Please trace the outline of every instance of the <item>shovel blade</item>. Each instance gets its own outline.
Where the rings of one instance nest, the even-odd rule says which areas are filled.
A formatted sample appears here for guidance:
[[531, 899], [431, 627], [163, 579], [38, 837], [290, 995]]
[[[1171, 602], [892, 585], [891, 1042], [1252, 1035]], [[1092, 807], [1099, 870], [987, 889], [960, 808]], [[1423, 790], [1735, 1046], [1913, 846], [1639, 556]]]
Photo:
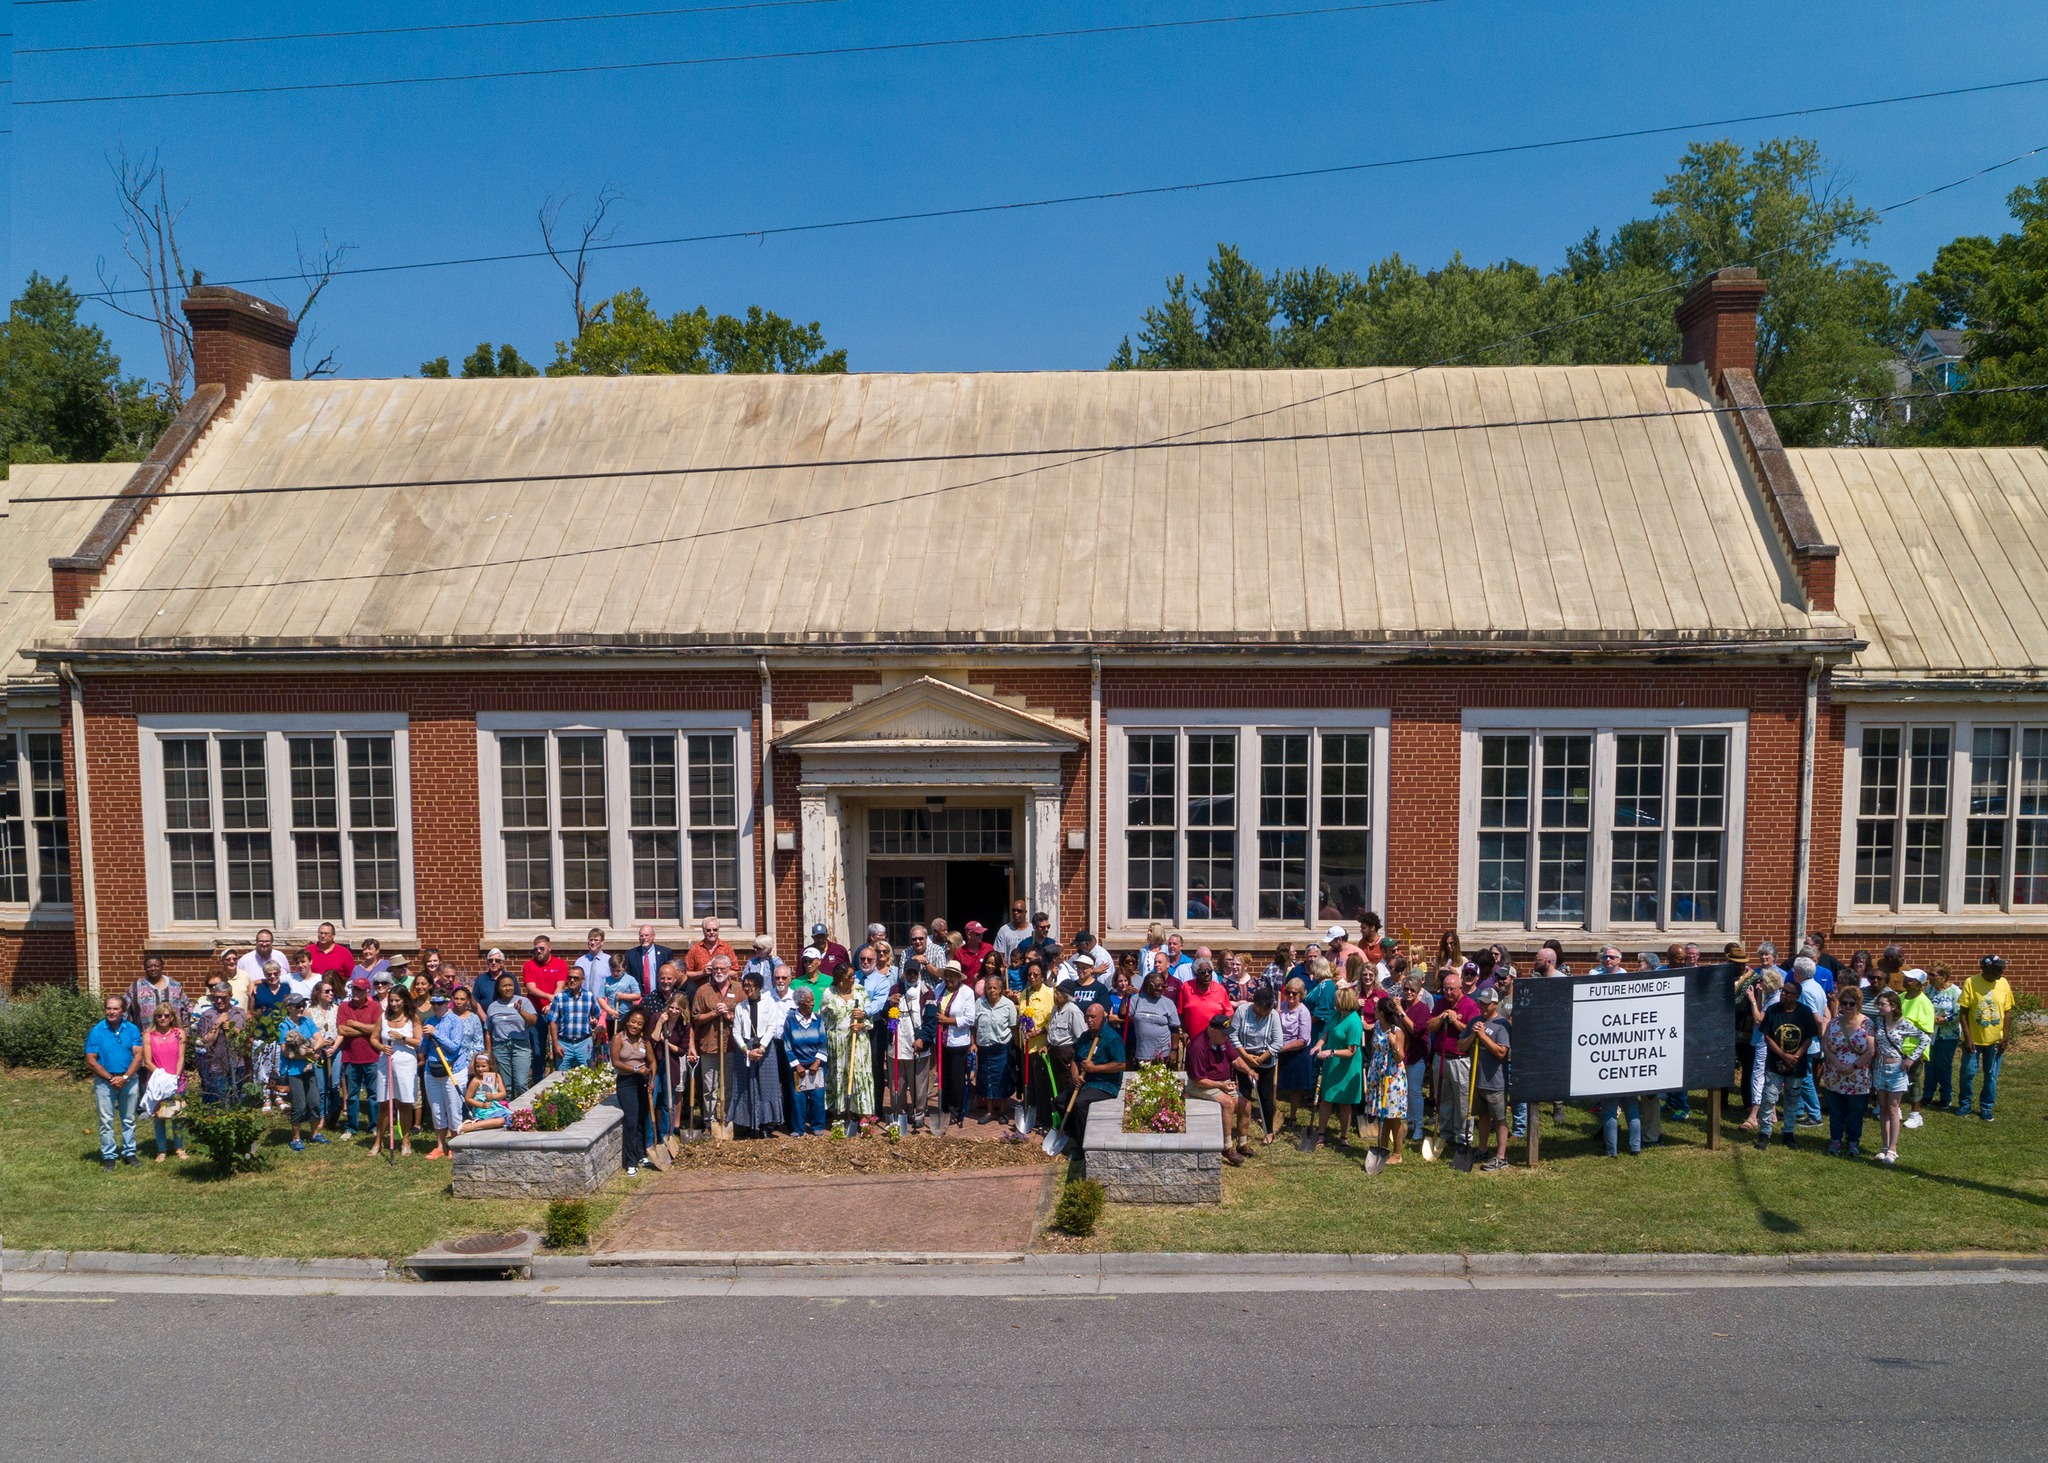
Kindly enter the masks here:
[[1068, 1135], [1061, 1129], [1055, 1128], [1046, 1135], [1042, 1143], [1042, 1150], [1049, 1156], [1058, 1156], [1064, 1152], [1069, 1145]]
[[1475, 1150], [1469, 1145], [1460, 1144], [1452, 1159], [1451, 1165], [1455, 1172], [1468, 1173], [1474, 1168]]
[[1028, 1136], [1031, 1129], [1032, 1110], [1028, 1104], [1020, 1100], [1013, 1104], [1013, 1123], [1019, 1136]]
[[1385, 1151], [1378, 1148], [1369, 1148], [1364, 1161], [1364, 1168], [1367, 1176], [1377, 1176], [1384, 1168], [1387, 1155]]

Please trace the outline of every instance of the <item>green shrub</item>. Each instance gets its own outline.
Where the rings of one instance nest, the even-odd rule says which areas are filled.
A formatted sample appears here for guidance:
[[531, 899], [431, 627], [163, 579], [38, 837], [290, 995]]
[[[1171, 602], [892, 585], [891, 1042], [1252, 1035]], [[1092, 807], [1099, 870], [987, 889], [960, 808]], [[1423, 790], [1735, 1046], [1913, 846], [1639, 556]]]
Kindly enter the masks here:
[[550, 1089], [539, 1097], [532, 1105], [536, 1129], [540, 1131], [558, 1131], [569, 1127], [582, 1117], [583, 1109], [570, 1094]]
[[1141, 1066], [1124, 1094], [1124, 1130], [1128, 1132], [1184, 1132], [1186, 1111], [1183, 1076], [1160, 1063], [1148, 1063]]
[[548, 1205], [545, 1216], [545, 1245], [551, 1249], [567, 1249], [586, 1245], [590, 1238], [590, 1224], [588, 1204], [582, 1199], [555, 1200]]
[[1055, 1206], [1052, 1217], [1052, 1226], [1070, 1235], [1084, 1238], [1092, 1234], [1099, 1219], [1105, 1200], [1104, 1190], [1100, 1184], [1085, 1178], [1066, 1182]]
[[0, 1002], [0, 1065], [67, 1071], [78, 1078], [88, 1076], [83, 1053], [84, 1042], [93, 1024], [103, 1018], [103, 1004], [73, 988], [49, 986], [22, 997]]
[[260, 1111], [206, 1103], [189, 1107], [183, 1122], [193, 1144], [207, 1154], [217, 1176], [226, 1177], [238, 1172], [257, 1171], [267, 1166], [268, 1158], [256, 1145], [269, 1128], [269, 1119]]

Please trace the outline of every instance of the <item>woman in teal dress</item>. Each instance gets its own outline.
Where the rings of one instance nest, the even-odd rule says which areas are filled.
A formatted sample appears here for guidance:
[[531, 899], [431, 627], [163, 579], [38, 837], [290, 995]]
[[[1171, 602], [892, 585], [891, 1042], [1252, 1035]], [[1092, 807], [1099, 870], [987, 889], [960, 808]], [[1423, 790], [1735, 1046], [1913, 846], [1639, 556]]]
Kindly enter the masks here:
[[1321, 1060], [1321, 1086], [1313, 1125], [1301, 1148], [1310, 1152], [1321, 1140], [1330, 1111], [1334, 1108], [1340, 1117], [1340, 1141], [1350, 1130], [1353, 1109], [1361, 1101], [1362, 1091], [1364, 1029], [1356, 989], [1342, 984], [1336, 989], [1332, 1021], [1313, 1049]]

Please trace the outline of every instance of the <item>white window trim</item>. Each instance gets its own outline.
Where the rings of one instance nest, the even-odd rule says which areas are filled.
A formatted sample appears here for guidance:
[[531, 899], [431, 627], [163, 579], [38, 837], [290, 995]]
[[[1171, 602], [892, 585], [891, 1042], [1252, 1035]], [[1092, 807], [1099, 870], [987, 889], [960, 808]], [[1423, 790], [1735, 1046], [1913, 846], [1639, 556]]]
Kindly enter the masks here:
[[[1147, 732], [1230, 730], [1238, 732], [1236, 859], [1238, 875], [1238, 918], [1234, 921], [1171, 919], [1158, 922], [1191, 935], [1265, 935], [1276, 941], [1324, 928], [1312, 910], [1300, 921], [1263, 921], [1257, 918], [1259, 734], [1263, 732], [1369, 733], [1372, 737], [1370, 908], [1385, 909], [1391, 712], [1345, 708], [1272, 711], [1210, 709], [1120, 709], [1106, 712], [1108, 751], [1105, 851], [1108, 917], [1104, 937], [1125, 938], [1142, 935], [1150, 921], [1132, 922], [1127, 915], [1128, 877], [1126, 823], [1129, 734]], [[1176, 888], [1184, 881], [1185, 843], [1176, 840]], [[1312, 776], [1310, 790], [1312, 805], [1321, 793]], [[1186, 786], [1178, 785], [1175, 795], [1185, 800]]]
[[[1716, 709], [1614, 710], [1488, 708], [1463, 712], [1461, 744], [1458, 912], [1459, 928], [1483, 936], [1525, 940], [1548, 929], [1564, 938], [1585, 939], [1708, 932], [1734, 934], [1740, 930], [1747, 775], [1747, 711]], [[1606, 918], [1611, 869], [1614, 774], [1612, 735], [1676, 730], [1728, 733], [1729, 749], [1722, 918], [1719, 923], [1615, 923]], [[1522, 731], [1536, 734], [1577, 731], [1593, 733], [1593, 817], [1588, 899], [1589, 925], [1573, 936], [1571, 927], [1530, 927], [1520, 923], [1480, 922], [1477, 917], [1477, 869], [1481, 742], [1486, 733]]]
[[[2007, 701], [1998, 703], [1916, 703], [1855, 703], [1848, 706], [1845, 730], [1837, 916], [1841, 923], [1857, 928], [1911, 927], [1936, 932], [1966, 932], [1985, 928], [2038, 930], [2048, 925], [2048, 907], [1966, 908], [1963, 904], [1968, 807], [1975, 729], [1978, 724], [2001, 727], [2048, 726], [2048, 704]], [[1938, 908], [1915, 906], [1895, 910], [1888, 905], [1855, 904], [1856, 829], [1860, 799], [1861, 750], [1865, 726], [1910, 728], [1923, 725], [1948, 727], [1951, 731], [1950, 779], [1942, 905]], [[2013, 747], [2013, 797], [2017, 794], [2020, 747]], [[2008, 880], [2012, 874], [2012, 839], [2007, 838]]]
[[[610, 919], [601, 922], [609, 931], [629, 930], [644, 922], [634, 917], [631, 886], [630, 804], [625, 739], [631, 733], [729, 732], [735, 736], [734, 778], [737, 803], [740, 914], [736, 927], [721, 931], [727, 941], [756, 929], [755, 819], [751, 712], [621, 712], [560, 714], [486, 713], [478, 714], [478, 756], [485, 921], [490, 941], [503, 945], [541, 935], [574, 935], [578, 951], [587, 923], [571, 925], [561, 921], [510, 920], [506, 916], [498, 742], [501, 735], [591, 732], [606, 735], [606, 817], [613, 874]], [[680, 920], [651, 921], [664, 928], [695, 928], [696, 921], [683, 911]], [[557, 793], [550, 787], [551, 806]]]
[[[290, 821], [289, 736], [312, 734], [385, 733], [393, 737], [393, 787], [397, 818], [402, 919], [395, 921], [336, 920], [337, 938], [351, 945], [360, 935], [373, 935], [388, 943], [409, 943], [416, 919], [408, 721], [404, 713], [345, 713], [337, 714], [143, 715], [138, 720], [149, 927], [153, 938], [230, 935], [247, 939], [258, 925], [227, 919], [227, 888], [218, 888], [222, 918], [216, 922], [173, 920], [170, 916], [170, 875], [163, 802], [164, 794], [161, 741], [165, 736], [262, 733], [265, 738], [265, 774], [269, 811], [275, 917], [269, 924], [281, 945], [312, 940], [321, 921], [298, 921], [295, 859]], [[217, 808], [220, 790], [217, 774], [211, 774], [209, 791]]]
[[[13, 738], [28, 870], [28, 900], [0, 902], [0, 920], [9, 928], [20, 928], [27, 924], [65, 924], [73, 918], [72, 901], [46, 901], [41, 898], [33, 799], [32, 765], [25, 740], [30, 734], [61, 736], [63, 727], [56, 710], [24, 712], [16, 711], [0, 723], [0, 737]], [[67, 805], [67, 859], [71, 842], [76, 836], [75, 819]]]

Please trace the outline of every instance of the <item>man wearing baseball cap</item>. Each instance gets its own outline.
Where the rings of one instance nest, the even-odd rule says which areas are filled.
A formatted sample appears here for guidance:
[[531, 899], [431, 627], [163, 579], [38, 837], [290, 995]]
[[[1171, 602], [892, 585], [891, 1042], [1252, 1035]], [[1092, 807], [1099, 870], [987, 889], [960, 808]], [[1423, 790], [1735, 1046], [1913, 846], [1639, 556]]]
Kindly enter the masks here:
[[1962, 1059], [1956, 1115], [1969, 1117], [1978, 1070], [1983, 1070], [1982, 1090], [1977, 1104], [1982, 1121], [1992, 1122], [1999, 1070], [2009, 1041], [2014, 995], [2006, 977], [2006, 960], [1993, 953], [1982, 958], [1979, 971], [1963, 983], [1960, 1007], [1962, 1022]]
[[280, 1069], [288, 1087], [291, 1128], [290, 1149], [301, 1152], [305, 1149], [302, 1127], [310, 1130], [313, 1141], [323, 1143], [328, 1140], [317, 1130], [320, 1119], [320, 1085], [317, 1067], [325, 1060], [325, 1048], [319, 1026], [307, 1015], [308, 996], [295, 991], [286, 995], [278, 1035], [281, 1050]]
[[986, 927], [978, 921], [970, 920], [963, 927], [963, 942], [953, 957], [961, 966], [964, 977], [970, 985], [979, 978], [981, 966], [988, 956], [993, 953], [993, 946], [986, 941]]
[[337, 1010], [337, 1034], [341, 1044], [344, 1099], [342, 1140], [350, 1142], [357, 1134], [357, 1097], [362, 1098], [365, 1130], [374, 1132], [377, 1108], [376, 1073], [381, 1040], [382, 1005], [373, 995], [372, 975], [360, 971], [350, 980], [349, 997]]
[[818, 950], [821, 957], [820, 970], [829, 979], [852, 964], [851, 955], [845, 946], [830, 939], [829, 927], [824, 922], [815, 922], [810, 929], [810, 946]]
[[[1923, 1052], [1931, 1045], [1937, 1021], [1933, 1005], [1926, 994], [1927, 972], [1917, 967], [1910, 967], [1902, 970], [1903, 993], [1901, 1004], [1901, 1018], [1917, 1027], [1924, 1035]], [[1921, 1099], [1924, 1082], [1913, 1082], [1909, 1079], [1910, 1110], [1902, 1125], [1909, 1129], [1922, 1127]]]

